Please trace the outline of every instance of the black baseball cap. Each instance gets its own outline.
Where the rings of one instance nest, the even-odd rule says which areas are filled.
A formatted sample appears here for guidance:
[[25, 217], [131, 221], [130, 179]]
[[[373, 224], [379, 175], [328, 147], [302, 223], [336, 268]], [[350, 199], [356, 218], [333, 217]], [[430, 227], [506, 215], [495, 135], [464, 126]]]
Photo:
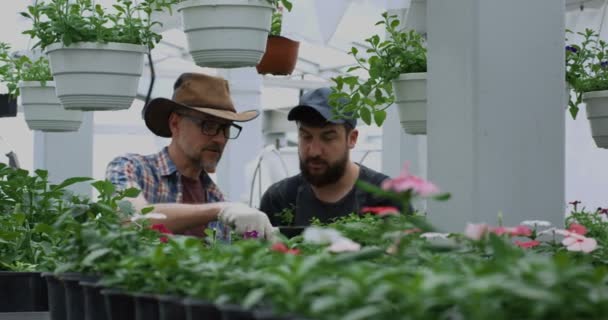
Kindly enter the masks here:
[[[333, 119], [331, 107], [329, 104], [329, 96], [331, 93], [331, 89], [325, 87], [323, 88], [319, 88], [308, 92], [300, 97], [298, 106], [291, 109], [288, 115], [288, 120], [291, 121], [297, 120], [304, 121], [311, 118], [316, 113], [321, 116], [328, 122], [336, 124], [341, 124], [348, 123], [352, 128], [356, 128], [357, 121], [355, 118], [339, 119]], [[347, 100], [341, 100], [340, 103], [347, 102]]]

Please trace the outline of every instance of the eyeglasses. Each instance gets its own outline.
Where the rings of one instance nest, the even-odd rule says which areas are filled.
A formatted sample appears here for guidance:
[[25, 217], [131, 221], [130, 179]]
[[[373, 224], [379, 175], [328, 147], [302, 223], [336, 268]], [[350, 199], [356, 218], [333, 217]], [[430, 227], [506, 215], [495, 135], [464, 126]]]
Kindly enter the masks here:
[[220, 130], [223, 131], [224, 137], [228, 139], [236, 139], [240, 134], [242, 127], [232, 123], [221, 123], [210, 120], [204, 120], [196, 117], [181, 113], [176, 113], [181, 116], [188, 119], [199, 126], [203, 134], [209, 136], [215, 136], [219, 134]]

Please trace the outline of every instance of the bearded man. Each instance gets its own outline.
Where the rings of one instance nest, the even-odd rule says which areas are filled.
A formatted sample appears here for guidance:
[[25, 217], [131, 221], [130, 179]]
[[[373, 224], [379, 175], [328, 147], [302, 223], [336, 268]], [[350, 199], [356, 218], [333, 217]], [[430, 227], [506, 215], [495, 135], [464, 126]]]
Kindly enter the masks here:
[[389, 177], [350, 160], [350, 150], [356, 146], [358, 135], [356, 127], [356, 119], [334, 119], [328, 101], [331, 88], [319, 88], [303, 95], [298, 104], [288, 113], [288, 120], [296, 122], [298, 129], [298, 150], [301, 173], [273, 184], [263, 195], [259, 209], [268, 215], [273, 225], [285, 225], [282, 216], [287, 209], [293, 214], [292, 224], [298, 226], [309, 225], [312, 217], [324, 222], [353, 213], [359, 213], [363, 207], [389, 206], [400, 207], [389, 200], [375, 197], [356, 186], [356, 181], [361, 180], [378, 186]]

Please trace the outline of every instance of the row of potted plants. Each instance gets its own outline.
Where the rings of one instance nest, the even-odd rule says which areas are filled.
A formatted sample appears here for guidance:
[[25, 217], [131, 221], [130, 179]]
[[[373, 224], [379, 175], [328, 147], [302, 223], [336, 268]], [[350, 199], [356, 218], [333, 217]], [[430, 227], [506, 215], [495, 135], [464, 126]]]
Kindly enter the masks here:
[[[15, 56], [10, 53], [10, 47], [4, 43], [0, 49], [0, 81], [7, 85], [10, 93], [2, 96], [2, 105], [7, 116], [16, 116], [16, 98], [21, 87], [23, 103], [28, 125], [31, 129], [56, 132], [65, 131], [75, 131], [79, 128], [82, 117], [81, 111], [118, 110], [129, 108], [134, 100], [143, 68], [144, 54], [152, 49], [163, 37], [152, 29], [160, 23], [152, 18], [154, 11], [170, 12], [177, 7], [182, 14], [193, 57], [201, 66], [220, 67], [258, 66], [259, 73], [283, 75], [293, 72], [297, 58], [298, 43], [279, 36], [281, 28], [282, 9], [292, 10], [292, 3], [286, 0], [259, 0], [251, 1], [233, 0], [211, 1], [149, 0], [136, 3], [130, 0], [119, 0], [108, 10], [87, 0], [50, 0], [36, 2], [20, 14], [32, 21], [32, 28], [23, 32], [36, 41], [34, 47], [44, 51], [48, 57], [32, 61], [25, 56]], [[269, 30], [271, 35], [267, 50], [264, 49]], [[242, 24], [239, 28], [231, 27], [230, 23]], [[265, 50], [268, 56], [259, 62]], [[287, 49], [283, 50], [283, 43], [287, 44]]]
[[[45, 171], [38, 171], [33, 175], [0, 164], [0, 269], [13, 271], [0, 273], [1, 290], [20, 286], [27, 295], [13, 295], [10, 301], [2, 301], [0, 311], [43, 309], [46, 305], [34, 306], [45, 284], [51, 319], [400, 319], [475, 319], [500, 318], [569, 319], [573, 318], [600, 319], [605, 316], [608, 297], [606, 258], [607, 224], [604, 210], [586, 212], [575, 207], [565, 224], [568, 229], [552, 228], [542, 221], [527, 221], [516, 227], [470, 224], [463, 233], [438, 233], [419, 216], [400, 215], [394, 208], [365, 208], [372, 214], [347, 216], [327, 225], [316, 223], [294, 239], [278, 238], [273, 244], [258, 240], [255, 233], [236, 235], [231, 245], [214, 241], [212, 229], [205, 240], [168, 234], [162, 225], [149, 226], [145, 215], [157, 215], [149, 208], [138, 214], [123, 198], [136, 196], [139, 192], [133, 189], [117, 192], [108, 181], [93, 182], [101, 197], [96, 201], [73, 196], [64, 188], [74, 183], [87, 182], [87, 178], [72, 178], [59, 185], [49, 185]], [[404, 201], [421, 194], [422, 184], [402, 189], [398, 183], [414, 179], [408, 174], [396, 178], [382, 190], [370, 188], [372, 192], [400, 197]], [[44, 270], [44, 281], [34, 282]]]

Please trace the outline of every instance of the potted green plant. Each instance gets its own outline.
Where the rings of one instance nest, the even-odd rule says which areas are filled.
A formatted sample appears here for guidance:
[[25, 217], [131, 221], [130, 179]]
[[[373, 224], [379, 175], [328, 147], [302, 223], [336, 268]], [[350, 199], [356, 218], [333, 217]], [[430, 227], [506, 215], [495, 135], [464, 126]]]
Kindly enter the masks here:
[[386, 109], [393, 103], [397, 104], [401, 123], [404, 130], [410, 134], [426, 134], [426, 74], [427, 66], [426, 49], [423, 36], [414, 30], [402, 31], [402, 27], [396, 16], [391, 16], [386, 12], [382, 14], [383, 20], [379, 21], [376, 25], [385, 25], [388, 37], [385, 41], [381, 41], [380, 36], [376, 35], [364, 40], [372, 47], [366, 50], [371, 55], [367, 58], [360, 57], [358, 49], [353, 47], [350, 52], [356, 59], [358, 65], [348, 69], [347, 72], [362, 69], [366, 70], [369, 76], [365, 81], [354, 75], [340, 76], [332, 79], [335, 83], [330, 99], [337, 117], [359, 117], [367, 124], [371, 124], [373, 120], [377, 125], [381, 125], [386, 118]]
[[143, 0], [136, 4], [130, 0], [116, 0], [111, 10], [89, 0], [41, 0], [28, 7], [28, 11], [20, 14], [33, 21], [32, 29], [22, 32], [37, 40], [34, 48], [39, 47], [48, 54], [53, 77], [56, 83], [57, 96], [66, 109], [87, 111], [100, 110], [115, 110], [126, 109], [130, 107], [136, 95], [139, 81], [143, 70], [144, 54], [161, 40], [161, 36], [151, 30], [157, 23], [151, 19], [152, 12], [168, 8], [178, 0]]
[[41, 57], [35, 61], [26, 56], [13, 56], [9, 54], [10, 45], [4, 43], [0, 43], [0, 62], [6, 66], [4, 72], [0, 73], [0, 77], [11, 89], [11, 94], [15, 96], [20, 96], [26, 123], [31, 130], [37, 130], [49, 132], [64, 132], [77, 131], [82, 123], [83, 115], [81, 111], [73, 110], [65, 110], [56, 96], [55, 91], [55, 84], [52, 77], [48, 61], [45, 57]]
[[579, 109], [578, 107], [583, 101], [586, 105], [587, 117], [590, 122], [592, 136], [597, 146], [601, 148], [608, 148], [608, 43], [599, 39], [599, 34], [590, 29], [586, 29], [585, 32], [579, 32], [583, 39], [580, 45], [573, 44], [566, 46], [566, 79], [567, 85], [571, 88], [574, 93], [574, 98], [569, 95], [568, 107], [573, 118], [575, 118]]
[[280, 2], [286, 7], [292, 6], [288, 0], [187, 0], [181, 2], [177, 9], [182, 15], [183, 29], [187, 37], [189, 51], [195, 63], [200, 67], [229, 68], [256, 66], [264, 53], [271, 22], [273, 8], [277, 8]]
[[[267, 41], [265, 52], [260, 62], [256, 67], [259, 74], [286, 75], [290, 75], [294, 70], [298, 58], [299, 42], [285, 37], [281, 36], [283, 13], [283, 7], [279, 7], [273, 12], [270, 34]], [[291, 6], [286, 6], [285, 9], [291, 12]]]

